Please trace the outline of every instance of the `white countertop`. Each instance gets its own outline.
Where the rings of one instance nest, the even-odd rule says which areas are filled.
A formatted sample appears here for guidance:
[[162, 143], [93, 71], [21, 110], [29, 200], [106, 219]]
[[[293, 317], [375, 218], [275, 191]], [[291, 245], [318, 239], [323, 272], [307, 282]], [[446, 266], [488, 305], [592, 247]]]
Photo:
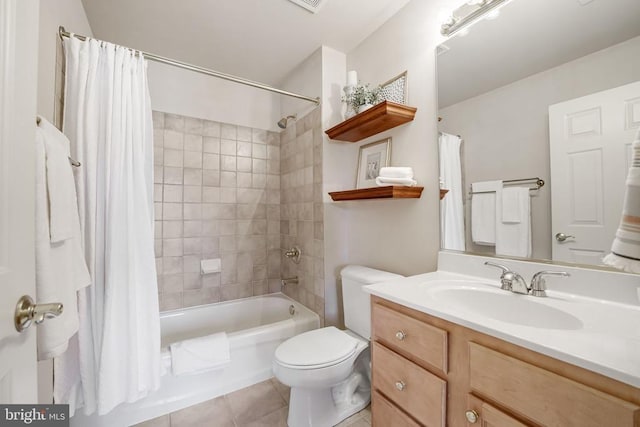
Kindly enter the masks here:
[[[445, 287], [447, 282], [472, 285], [479, 282], [491, 287], [490, 293], [511, 293], [500, 289], [498, 275], [493, 279], [441, 271], [437, 271], [365, 287], [366, 292], [416, 310], [429, 314], [569, 363], [604, 375], [636, 387], [640, 387], [640, 306], [549, 290], [547, 298], [538, 298], [528, 295], [515, 295], [515, 298], [531, 299], [548, 307], [568, 314], [570, 319], [577, 318], [577, 326], [572, 329], [559, 329], [544, 327], [545, 319], [525, 319], [519, 324], [494, 319], [465, 308], [450, 300], [444, 301], [433, 297], [432, 291], [435, 286]], [[517, 311], [513, 316], [521, 316]], [[513, 301], [507, 298], [506, 303]]]

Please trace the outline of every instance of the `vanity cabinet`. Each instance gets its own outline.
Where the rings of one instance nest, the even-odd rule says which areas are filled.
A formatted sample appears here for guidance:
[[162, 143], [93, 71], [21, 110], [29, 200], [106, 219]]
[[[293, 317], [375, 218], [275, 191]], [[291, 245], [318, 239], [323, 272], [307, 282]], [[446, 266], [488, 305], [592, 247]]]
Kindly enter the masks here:
[[473, 426], [494, 427], [553, 426], [572, 427], [630, 426], [640, 427], [640, 389], [581, 368], [386, 300], [372, 295], [372, 410], [374, 427], [401, 426]]

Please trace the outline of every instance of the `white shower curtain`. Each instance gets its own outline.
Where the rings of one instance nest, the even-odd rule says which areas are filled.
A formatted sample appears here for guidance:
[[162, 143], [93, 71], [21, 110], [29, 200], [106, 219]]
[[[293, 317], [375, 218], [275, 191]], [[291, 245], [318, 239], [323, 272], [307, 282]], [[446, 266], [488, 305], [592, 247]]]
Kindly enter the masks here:
[[78, 199], [85, 257], [92, 277], [92, 286], [79, 293], [80, 329], [76, 346], [80, 354], [68, 354], [56, 364], [56, 378], [65, 383], [59, 389], [72, 406], [84, 406], [85, 414], [105, 414], [120, 403], [138, 400], [160, 386], [160, 331], [157, 286], [153, 240], [153, 144], [151, 112], [145, 60], [129, 49], [90, 39], [84, 42], [72, 37], [65, 41], [66, 73], [64, 131], [72, 143], [72, 157], [82, 163], [77, 176]]
[[444, 189], [450, 190], [441, 201], [441, 247], [445, 249], [465, 251], [464, 215], [462, 179], [460, 153], [461, 139], [457, 136], [444, 133], [441, 133], [439, 139], [439, 157], [440, 175], [444, 185]]

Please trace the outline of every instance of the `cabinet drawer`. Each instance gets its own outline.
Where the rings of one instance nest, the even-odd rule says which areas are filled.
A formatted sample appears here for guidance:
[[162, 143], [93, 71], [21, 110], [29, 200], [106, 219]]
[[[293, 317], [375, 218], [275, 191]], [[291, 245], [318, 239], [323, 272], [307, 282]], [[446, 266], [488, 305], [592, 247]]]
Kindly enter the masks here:
[[525, 418], [546, 426], [587, 427], [614, 426], [619, 427], [640, 425], [640, 407], [566, 378], [474, 343], [469, 343], [470, 359], [470, 387], [473, 392], [494, 401], [504, 407]]
[[419, 363], [425, 363], [447, 374], [447, 332], [408, 316], [378, 304], [374, 304], [372, 311], [373, 331], [374, 339], [381, 341], [387, 346]]
[[374, 391], [372, 398], [372, 423], [373, 427], [387, 427], [391, 426], [396, 427], [421, 427], [421, 426], [396, 407], [379, 393]]
[[390, 350], [374, 341], [372, 355], [373, 377], [373, 387], [406, 412], [429, 427], [445, 426], [446, 382], [417, 365]]

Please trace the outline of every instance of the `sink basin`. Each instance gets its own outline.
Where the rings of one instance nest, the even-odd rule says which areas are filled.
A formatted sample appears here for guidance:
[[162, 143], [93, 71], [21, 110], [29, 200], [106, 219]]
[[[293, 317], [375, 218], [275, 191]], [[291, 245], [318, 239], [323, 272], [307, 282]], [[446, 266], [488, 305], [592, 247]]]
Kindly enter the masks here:
[[427, 294], [438, 302], [465, 310], [506, 323], [544, 329], [575, 330], [584, 328], [581, 320], [565, 311], [536, 300], [531, 296], [517, 294], [499, 289], [489, 285], [480, 284], [476, 285], [462, 284], [453, 281], [428, 287]]

